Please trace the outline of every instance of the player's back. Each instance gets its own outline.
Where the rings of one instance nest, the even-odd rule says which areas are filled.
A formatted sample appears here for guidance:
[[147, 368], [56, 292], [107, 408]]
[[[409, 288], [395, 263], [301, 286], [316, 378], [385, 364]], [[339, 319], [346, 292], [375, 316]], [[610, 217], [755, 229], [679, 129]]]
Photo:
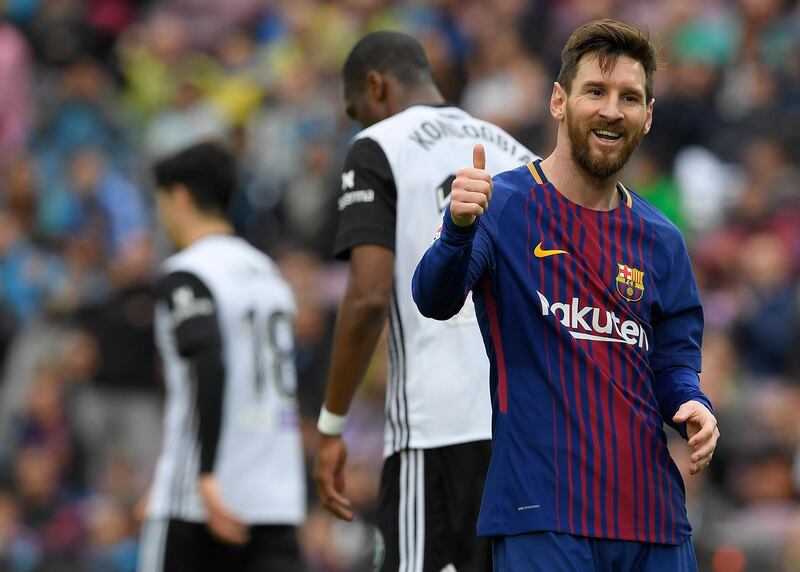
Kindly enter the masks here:
[[[226, 235], [212, 235], [204, 238], [165, 261], [162, 267], [162, 280], [180, 274], [196, 280], [208, 291], [199, 297], [191, 287], [172, 289], [170, 300], [160, 300], [156, 310], [157, 343], [163, 359], [167, 391], [167, 414], [165, 424], [165, 446], [158, 464], [149, 516], [179, 518], [191, 521], [202, 521], [205, 513], [196, 488], [199, 458], [194, 391], [195, 379], [189, 363], [179, 352], [175, 332], [196, 317], [214, 315], [220, 335], [225, 372], [224, 398], [221, 427], [214, 471], [222, 487], [225, 500], [233, 511], [249, 523], [295, 524], [302, 520], [304, 513], [304, 476], [295, 395], [296, 381], [293, 357], [293, 322], [295, 307], [291, 291], [272, 261], [240, 238]], [[200, 335], [190, 332], [181, 335]]]
[[[490, 438], [491, 411], [488, 390], [488, 363], [470, 299], [459, 315], [444, 324], [420, 316], [411, 298], [411, 283], [414, 269], [440, 226], [456, 173], [472, 156], [473, 145], [481, 142], [486, 148], [487, 168], [494, 173], [516, 168], [535, 158], [531, 152], [499, 127], [471, 116], [459, 108], [447, 106], [415, 105], [366, 129], [357, 135], [345, 164], [339, 208], [342, 214], [338, 252], [349, 248], [347, 233], [349, 224], [363, 228], [365, 219], [394, 228], [395, 282], [390, 318], [389, 367], [385, 455], [407, 448], [431, 448]], [[362, 188], [374, 183], [360, 177], [360, 164], [366, 170], [379, 170], [391, 189]], [[387, 203], [387, 215], [372, 209], [381, 208], [380, 203]]]

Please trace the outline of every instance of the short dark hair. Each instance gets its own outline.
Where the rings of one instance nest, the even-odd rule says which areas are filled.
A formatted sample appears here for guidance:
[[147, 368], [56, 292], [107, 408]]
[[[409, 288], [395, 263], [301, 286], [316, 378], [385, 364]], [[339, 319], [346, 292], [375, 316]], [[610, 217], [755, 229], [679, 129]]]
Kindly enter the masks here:
[[611, 70], [616, 63], [619, 56], [626, 56], [641, 63], [644, 69], [646, 78], [645, 87], [646, 99], [648, 103], [653, 97], [653, 76], [658, 64], [657, 52], [647, 33], [622, 22], [610, 19], [603, 19], [590, 22], [581, 26], [572, 33], [562, 52], [562, 64], [558, 79], [559, 84], [569, 93], [572, 81], [576, 75], [578, 66], [582, 57], [587, 54], [597, 54], [601, 70], [605, 73]]
[[353, 47], [344, 64], [342, 72], [345, 89], [361, 88], [368, 72], [374, 70], [382, 73], [391, 72], [402, 84], [409, 85], [433, 81], [433, 75], [429, 62], [422, 46], [414, 37], [403, 33], [390, 31], [380, 31], [367, 34]]
[[215, 142], [204, 142], [194, 145], [172, 156], [159, 161], [154, 168], [155, 179], [160, 191], [167, 191], [176, 184], [182, 184], [188, 189], [198, 208], [203, 211], [224, 214], [227, 210], [231, 198], [237, 187], [236, 164], [234, 157], [222, 144]]

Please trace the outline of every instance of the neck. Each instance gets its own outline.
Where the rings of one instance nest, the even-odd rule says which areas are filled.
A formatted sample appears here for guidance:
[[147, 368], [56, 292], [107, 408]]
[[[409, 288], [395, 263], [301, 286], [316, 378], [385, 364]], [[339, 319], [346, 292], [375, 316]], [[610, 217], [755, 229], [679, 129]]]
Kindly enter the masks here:
[[198, 241], [210, 235], [232, 235], [234, 232], [232, 226], [225, 220], [213, 218], [203, 218], [196, 220], [186, 228], [181, 237], [178, 246], [182, 249], [186, 248]]
[[621, 199], [616, 187], [617, 183], [616, 173], [605, 179], [598, 179], [589, 175], [574, 162], [568, 142], [564, 145], [560, 140], [553, 153], [541, 162], [541, 166], [547, 177], [559, 192], [572, 202], [586, 208], [602, 211], [609, 211], [619, 206]]
[[402, 92], [403, 96], [399, 98], [397, 102], [398, 112], [414, 105], [437, 105], [445, 102], [444, 98], [436, 86], [431, 84], [421, 84]]

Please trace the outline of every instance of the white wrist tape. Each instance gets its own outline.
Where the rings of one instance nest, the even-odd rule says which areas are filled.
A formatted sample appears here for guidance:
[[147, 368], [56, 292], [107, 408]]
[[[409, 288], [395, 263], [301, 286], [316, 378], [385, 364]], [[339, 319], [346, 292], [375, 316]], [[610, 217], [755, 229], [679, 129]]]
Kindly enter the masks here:
[[341, 415], [335, 414], [327, 410], [324, 404], [321, 410], [317, 425], [317, 427], [320, 433], [325, 435], [336, 436], [341, 435], [347, 419], [347, 415]]

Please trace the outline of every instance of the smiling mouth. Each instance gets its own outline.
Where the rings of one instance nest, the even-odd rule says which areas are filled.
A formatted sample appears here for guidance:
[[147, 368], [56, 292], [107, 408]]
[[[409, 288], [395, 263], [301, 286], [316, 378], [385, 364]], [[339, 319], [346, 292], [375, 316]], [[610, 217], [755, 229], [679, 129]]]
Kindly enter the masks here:
[[614, 142], [622, 138], [622, 133], [614, 131], [601, 129], [595, 129], [591, 131], [598, 139], [609, 142]]

